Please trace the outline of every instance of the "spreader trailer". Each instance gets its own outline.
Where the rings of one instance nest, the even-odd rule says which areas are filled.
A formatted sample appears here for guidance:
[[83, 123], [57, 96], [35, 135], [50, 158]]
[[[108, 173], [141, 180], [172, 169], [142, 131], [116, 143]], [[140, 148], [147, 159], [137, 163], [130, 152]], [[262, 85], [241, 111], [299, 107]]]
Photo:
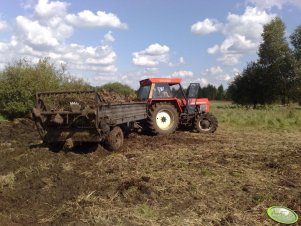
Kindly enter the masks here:
[[99, 93], [95, 91], [66, 91], [64, 92], [40, 92], [36, 94], [36, 105], [33, 109], [33, 118], [39, 133], [44, 142], [50, 144], [66, 143], [70, 148], [74, 143], [91, 142], [104, 142], [105, 146], [110, 150], [117, 150], [123, 145], [124, 133], [127, 129], [135, 127], [134, 123], [147, 119], [146, 102], [124, 103], [114, 103], [112, 104], [104, 103]]

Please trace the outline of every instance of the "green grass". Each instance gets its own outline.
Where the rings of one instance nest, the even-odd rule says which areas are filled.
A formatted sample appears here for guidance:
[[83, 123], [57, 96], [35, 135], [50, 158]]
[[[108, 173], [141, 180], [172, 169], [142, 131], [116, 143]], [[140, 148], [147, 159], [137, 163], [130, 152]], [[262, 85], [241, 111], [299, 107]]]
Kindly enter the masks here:
[[145, 204], [140, 205], [137, 209], [139, 215], [146, 219], [150, 219], [156, 217], [158, 215], [157, 211], [152, 208], [152, 207], [145, 203]]
[[297, 130], [301, 131], [301, 108], [296, 105], [286, 106], [275, 105], [263, 107], [263, 106], [257, 109], [249, 108], [244, 107], [232, 104], [229, 102], [212, 101], [211, 106], [211, 110], [213, 114], [217, 117], [220, 124], [230, 127], [249, 127], [261, 129], [274, 129]]
[[0, 121], [2, 121], [6, 120], [6, 118], [0, 114]]

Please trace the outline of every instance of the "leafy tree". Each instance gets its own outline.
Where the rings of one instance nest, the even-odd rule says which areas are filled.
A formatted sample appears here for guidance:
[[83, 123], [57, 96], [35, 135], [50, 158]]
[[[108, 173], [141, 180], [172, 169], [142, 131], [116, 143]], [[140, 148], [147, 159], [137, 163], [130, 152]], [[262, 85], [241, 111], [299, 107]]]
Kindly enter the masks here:
[[263, 67], [267, 69], [266, 71], [269, 76], [270, 82], [274, 86], [269, 86], [267, 92], [272, 95], [274, 100], [278, 97], [280, 98], [282, 103], [284, 104], [288, 103], [290, 98], [292, 97], [291, 90], [295, 90], [295, 83], [296, 75], [294, 65], [294, 59], [291, 51], [290, 51], [288, 43], [285, 38], [285, 26], [281, 19], [277, 17], [271, 21], [271, 22], [264, 26], [264, 30], [262, 34], [263, 41], [259, 48], [259, 62]]
[[79, 89], [87, 89], [88, 85], [81, 80], [73, 78], [73, 77], [66, 75], [65, 68], [62, 66], [58, 68], [46, 58], [40, 60], [36, 64], [29, 60], [23, 59], [17, 61], [11, 64], [8, 64], [2, 72], [0, 72], [0, 113], [8, 118], [22, 117], [29, 113], [34, 105], [34, 94], [38, 91]]
[[238, 74], [234, 79], [229, 86], [227, 90], [227, 94], [233, 102], [239, 104], [244, 104], [248, 102], [245, 100], [247, 96], [244, 88], [246, 88], [246, 83], [241, 74]]
[[216, 100], [224, 100], [225, 98], [225, 93], [223, 85], [221, 84], [217, 89], [217, 93]]
[[293, 93], [293, 99], [298, 102], [301, 106], [301, 26], [298, 26], [295, 30], [290, 37], [291, 43], [293, 47], [293, 51], [295, 59], [295, 69], [297, 76], [295, 83], [296, 83], [296, 88]]
[[291, 43], [293, 47], [293, 52], [295, 57], [298, 61], [301, 60], [301, 25], [297, 27], [291, 35], [290, 37]]
[[264, 68], [260, 64], [255, 62], [252, 62], [247, 65], [247, 68], [243, 70], [242, 75], [238, 75], [230, 85], [228, 89], [228, 94], [234, 102], [239, 104], [246, 105], [253, 105], [254, 109], [259, 104], [265, 104], [273, 102], [273, 97], [266, 91], [269, 86], [269, 78], [266, 73]]
[[209, 84], [205, 87], [201, 88], [199, 92], [199, 96], [213, 100], [215, 100], [217, 95], [217, 91], [216, 87], [210, 84]]
[[98, 87], [97, 88], [98, 91], [105, 90], [110, 92], [114, 92], [120, 94], [129, 96], [131, 95], [135, 95], [135, 92], [130, 86], [122, 84], [118, 82], [114, 82], [116, 83], [109, 83], [102, 86]]

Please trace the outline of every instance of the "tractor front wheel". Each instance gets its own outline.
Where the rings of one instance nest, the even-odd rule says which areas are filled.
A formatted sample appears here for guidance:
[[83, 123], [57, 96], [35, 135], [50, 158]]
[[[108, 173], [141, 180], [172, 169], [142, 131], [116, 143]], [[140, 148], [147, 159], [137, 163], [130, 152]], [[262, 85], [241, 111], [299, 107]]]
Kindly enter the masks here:
[[105, 141], [105, 146], [108, 150], [112, 151], [116, 151], [120, 149], [122, 147], [124, 139], [124, 135], [122, 129], [120, 127], [116, 126], [110, 131]]
[[195, 128], [199, 131], [197, 132], [204, 133], [214, 133], [216, 130], [218, 126], [218, 122], [216, 118], [213, 114], [209, 113], [205, 113], [203, 114], [198, 116], [195, 121]]
[[164, 135], [172, 133], [175, 131], [178, 125], [179, 121], [179, 116], [177, 110], [172, 104], [166, 103], [158, 103], [153, 105], [149, 113], [149, 119], [148, 117], [149, 124], [149, 128], [153, 134], [160, 134]]

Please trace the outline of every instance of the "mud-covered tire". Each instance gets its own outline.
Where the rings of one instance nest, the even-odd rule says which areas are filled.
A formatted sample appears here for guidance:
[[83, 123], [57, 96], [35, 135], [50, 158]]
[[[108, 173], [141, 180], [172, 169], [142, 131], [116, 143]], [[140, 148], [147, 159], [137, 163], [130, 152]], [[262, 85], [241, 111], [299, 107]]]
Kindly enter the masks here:
[[45, 142], [43, 144], [48, 147], [51, 151], [55, 152], [59, 152], [59, 151], [63, 150], [65, 144], [66, 143], [62, 141], [52, 142], [48, 143], [50, 142], [43, 141]]
[[174, 106], [174, 105], [167, 103], [158, 103], [153, 105], [149, 112], [148, 121], [148, 125], [149, 129], [152, 134], [159, 134], [164, 135], [173, 133], [177, 128], [178, 127], [179, 119], [179, 115], [177, 110]]
[[116, 151], [120, 149], [122, 147], [124, 139], [124, 135], [122, 130], [121, 128], [117, 126], [118, 127], [114, 127], [109, 133], [106, 139], [104, 144], [105, 144], [106, 149], [108, 149], [110, 151]]
[[214, 133], [216, 130], [218, 126], [218, 121], [214, 115], [210, 113], [205, 113], [203, 114], [198, 116], [195, 121], [195, 128], [196, 128], [198, 132], [203, 133]]

